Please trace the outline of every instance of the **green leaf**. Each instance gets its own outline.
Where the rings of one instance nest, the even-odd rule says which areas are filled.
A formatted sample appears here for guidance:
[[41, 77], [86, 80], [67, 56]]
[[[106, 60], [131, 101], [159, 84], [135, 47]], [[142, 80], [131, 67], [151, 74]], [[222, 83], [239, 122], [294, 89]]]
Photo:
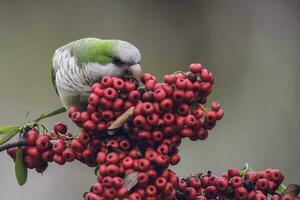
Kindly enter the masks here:
[[18, 147], [16, 156], [15, 165], [15, 174], [19, 185], [24, 185], [26, 183], [27, 177], [27, 169], [24, 165], [23, 160], [23, 152], [21, 147]]
[[38, 122], [43, 119], [53, 116], [66, 112], [66, 108], [64, 107], [62, 107], [58, 109], [46, 114], [42, 114], [41, 116], [34, 120], [34, 122]]
[[5, 134], [9, 132], [12, 132], [16, 130], [20, 130], [20, 127], [18, 126], [8, 126], [6, 127], [1, 127], [0, 130], [0, 134]]
[[19, 127], [12, 127], [9, 129], [4, 129], [7, 131], [2, 134], [0, 134], [0, 145], [1, 145], [7, 142], [8, 141], [18, 133], [20, 132], [21, 128]]

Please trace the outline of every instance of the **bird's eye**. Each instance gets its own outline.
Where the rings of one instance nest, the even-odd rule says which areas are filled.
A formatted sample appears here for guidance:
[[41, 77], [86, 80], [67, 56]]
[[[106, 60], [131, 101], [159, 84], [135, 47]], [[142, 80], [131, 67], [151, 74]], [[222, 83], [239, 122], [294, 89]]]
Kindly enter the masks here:
[[121, 60], [121, 59], [117, 57], [113, 57], [113, 63], [116, 65], [121, 65], [125, 63]]

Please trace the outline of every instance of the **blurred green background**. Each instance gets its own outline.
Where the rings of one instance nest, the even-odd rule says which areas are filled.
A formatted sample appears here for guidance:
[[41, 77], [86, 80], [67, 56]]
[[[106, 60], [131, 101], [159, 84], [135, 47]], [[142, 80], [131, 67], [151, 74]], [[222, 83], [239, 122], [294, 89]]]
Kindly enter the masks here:
[[[286, 0], [255, 0], [241, 1], [237, 0], [177, 1], [144, 1], [140, 0], [124, 1], [85, 1], [81, 0], [63, 1], [4, 1], [0, 0], [0, 125], [23, 123], [26, 112], [30, 109], [32, 118], [45, 111], [49, 111], [62, 105], [52, 87], [49, 75], [52, 54], [56, 48], [71, 41], [85, 37], [116, 38], [128, 41], [134, 44], [141, 50], [143, 57], [143, 66], [146, 72], [150, 72], [162, 79], [163, 75], [179, 70], [186, 70], [189, 63], [200, 62], [215, 74], [216, 82], [210, 101], [216, 100], [220, 101], [225, 111], [225, 117], [210, 134], [206, 141], [193, 142], [186, 140], [181, 147], [182, 162], [174, 168], [181, 177], [209, 169], [218, 175], [231, 166], [242, 167], [244, 162], [248, 162], [253, 168], [258, 170], [270, 167], [282, 169], [285, 174], [287, 183], [300, 183], [300, 158], [299, 154], [300, 138], [300, 111], [299, 107], [300, 89], [299, 79], [300, 69], [300, 1]], [[70, 163], [62, 167], [52, 163], [42, 176], [30, 170], [28, 183], [23, 187], [18, 187], [14, 176], [13, 161], [3, 152], [0, 156], [0, 175], [1, 179], [0, 200], [73, 199], [81, 199], [81, 195], [96, 181], [93, 171], [78, 162]], [[62, 115], [45, 122], [50, 128], [57, 120], [72, 125], [66, 116]]]

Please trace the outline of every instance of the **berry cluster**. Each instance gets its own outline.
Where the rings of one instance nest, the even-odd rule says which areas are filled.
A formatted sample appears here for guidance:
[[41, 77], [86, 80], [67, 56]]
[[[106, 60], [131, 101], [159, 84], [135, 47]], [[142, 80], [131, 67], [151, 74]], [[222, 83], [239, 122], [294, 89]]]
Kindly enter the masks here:
[[[54, 127], [53, 131], [48, 133], [42, 134], [41, 135], [39, 131], [36, 127], [27, 132], [25, 135], [27, 146], [22, 147], [23, 153], [23, 160], [26, 167], [30, 169], [34, 169], [35, 168], [37, 172], [41, 173], [45, 171], [48, 166], [48, 162], [52, 162], [53, 161], [59, 164], [63, 164], [66, 162], [72, 162], [75, 158], [75, 153], [73, 149], [68, 146], [65, 141], [70, 141], [72, 137], [71, 133], [63, 123], [57, 123]], [[13, 148], [7, 150], [8, 153], [14, 160], [16, 156], [17, 147]]]
[[174, 199], [176, 194], [176, 188], [178, 184], [178, 179], [175, 173], [168, 169], [163, 169], [152, 164], [150, 160], [141, 155], [137, 146], [134, 146], [132, 142], [122, 136], [118, 136], [118, 137], [105, 141], [102, 150], [97, 155], [97, 163], [99, 164], [98, 175], [98, 182], [91, 187], [90, 192], [84, 193], [84, 198], [87, 200], [122, 199], [138, 200], [147, 199]]
[[[69, 109], [69, 116], [76, 125], [83, 129], [77, 134], [73, 135], [63, 123], [57, 123], [51, 132], [41, 134], [37, 126], [24, 134], [26, 145], [22, 147], [23, 153], [23, 160], [26, 167], [41, 173], [47, 168], [49, 162], [54, 162], [61, 165], [76, 159], [90, 167], [96, 167], [97, 181], [84, 196], [84, 200], [140, 200], [145, 199], [149, 200], [200, 199], [212, 199], [265, 200], [268, 194], [272, 195], [273, 200], [281, 199], [289, 200], [286, 196], [282, 197], [275, 192], [283, 179], [281, 172], [275, 169], [270, 169], [260, 172], [249, 172], [242, 174], [234, 168], [230, 168], [222, 177], [212, 176], [209, 172], [207, 175], [191, 176], [180, 181], [174, 172], [167, 168], [171, 165], [179, 164], [180, 158], [178, 149], [183, 138], [189, 138], [193, 140], [203, 140], [208, 137], [208, 133], [224, 115], [219, 103], [213, 102], [208, 111], [204, 106], [207, 100], [207, 96], [211, 93], [214, 82], [213, 74], [199, 64], [190, 64], [188, 73], [180, 72], [164, 76], [164, 83], [158, 83], [157, 79], [151, 74], [144, 74], [141, 80], [145, 87], [139, 88], [139, 82], [129, 74], [121, 78], [107, 76], [91, 86], [91, 93], [88, 99], [88, 106], [79, 108], [74, 106]], [[133, 113], [120, 128], [111, 134], [109, 127], [125, 112], [134, 106]], [[15, 160], [17, 148], [11, 148], [6, 151]]]
[[[203, 200], [214, 199], [227, 200], [231, 199], [242, 200], [267, 200], [268, 195], [272, 200], [281, 200], [279, 199], [289, 200], [294, 198], [287, 195], [282, 196], [277, 193], [277, 189], [282, 182], [284, 178], [280, 170], [276, 169], [267, 169], [263, 171], [255, 172], [250, 171], [242, 172], [232, 167], [220, 177], [213, 176], [210, 171], [205, 175], [200, 174], [196, 176], [191, 176], [187, 178], [181, 179], [178, 186], [177, 199], [188, 200]], [[296, 197], [293, 199], [298, 199]]]
[[91, 93], [88, 99], [88, 104], [86, 108], [82, 112], [78, 110], [78, 108], [74, 106], [70, 108], [69, 112], [69, 116], [76, 125], [83, 128], [88, 132], [97, 132], [98, 135], [106, 136], [106, 130], [114, 121], [118, 117], [128, 109], [132, 106], [136, 105], [140, 98], [140, 94], [137, 88], [139, 83], [129, 75], [125, 75], [127, 76], [123, 79], [115, 77], [103, 77], [100, 82], [94, 84], [91, 88]]

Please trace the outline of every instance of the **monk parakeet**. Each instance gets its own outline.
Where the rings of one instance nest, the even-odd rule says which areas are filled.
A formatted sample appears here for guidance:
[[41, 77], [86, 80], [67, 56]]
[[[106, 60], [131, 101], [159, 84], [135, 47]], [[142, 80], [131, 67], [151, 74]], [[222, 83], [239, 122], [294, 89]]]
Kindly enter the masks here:
[[53, 84], [63, 104], [67, 109], [73, 105], [82, 108], [86, 105], [90, 91], [90, 86], [104, 76], [121, 76], [125, 74], [127, 70], [131, 72], [135, 78], [139, 79], [142, 72], [139, 64], [141, 60], [141, 55], [138, 49], [133, 45], [125, 41], [117, 40], [103, 40], [95, 38], [85, 38], [70, 43], [57, 49], [54, 54], [53, 59], [53, 65], [51, 69], [51, 75]]

